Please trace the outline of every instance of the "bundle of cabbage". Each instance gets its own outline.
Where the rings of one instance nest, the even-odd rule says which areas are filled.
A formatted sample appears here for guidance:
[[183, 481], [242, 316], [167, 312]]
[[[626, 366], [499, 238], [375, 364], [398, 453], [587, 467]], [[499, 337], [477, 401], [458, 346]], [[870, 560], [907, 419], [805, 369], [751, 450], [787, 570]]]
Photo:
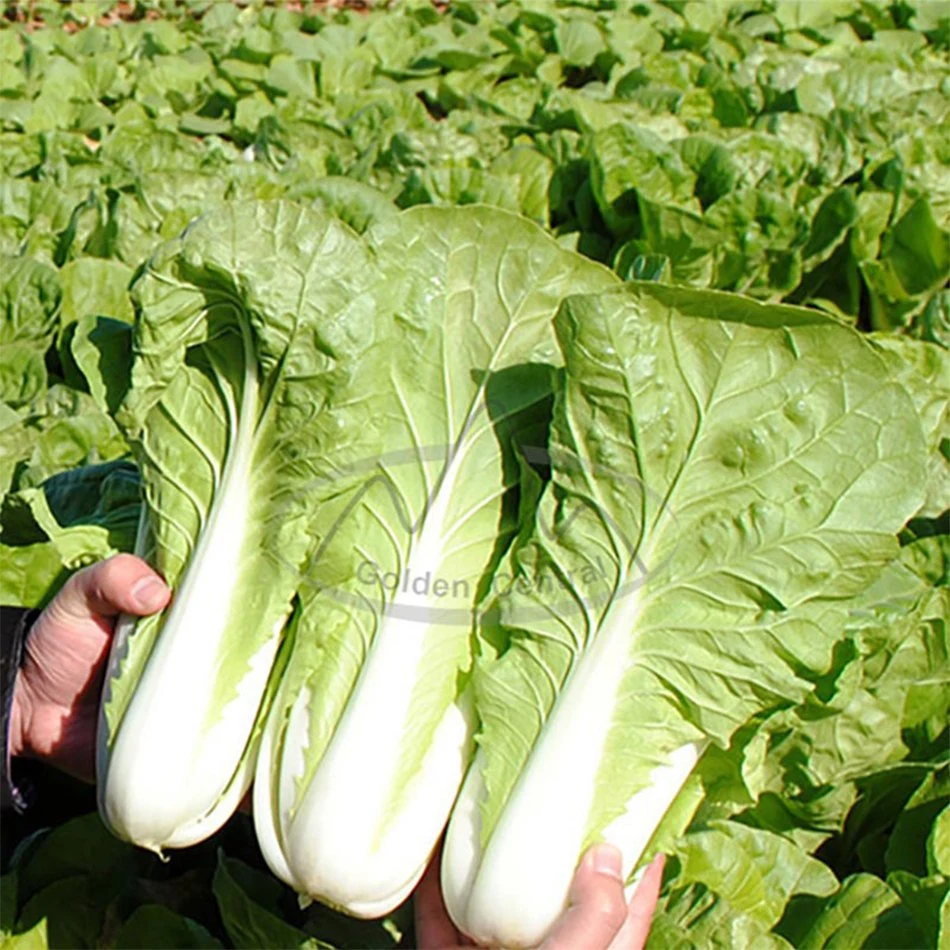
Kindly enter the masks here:
[[411, 892], [449, 820], [441, 875], [446, 904], [458, 926], [484, 944], [531, 947], [542, 939], [565, 904], [570, 879], [585, 847], [604, 838], [618, 845], [631, 874], [706, 744], [722, 744], [753, 715], [804, 698], [842, 632], [844, 600], [866, 586], [896, 552], [895, 532], [921, 505], [927, 452], [916, 411], [880, 354], [860, 334], [817, 313], [649, 284], [619, 285], [607, 270], [559, 246], [534, 225], [497, 210], [420, 208], [378, 220], [364, 235], [291, 205], [262, 203], [210, 217], [158, 255], [139, 282], [135, 361], [124, 416], [138, 443], [148, 501], [141, 546], [177, 592], [164, 616], [121, 631], [107, 685], [100, 760], [103, 815], [121, 836], [157, 849], [195, 842], [221, 825], [255, 773], [254, 817], [263, 853], [275, 873], [301, 892], [363, 917], [384, 914]]

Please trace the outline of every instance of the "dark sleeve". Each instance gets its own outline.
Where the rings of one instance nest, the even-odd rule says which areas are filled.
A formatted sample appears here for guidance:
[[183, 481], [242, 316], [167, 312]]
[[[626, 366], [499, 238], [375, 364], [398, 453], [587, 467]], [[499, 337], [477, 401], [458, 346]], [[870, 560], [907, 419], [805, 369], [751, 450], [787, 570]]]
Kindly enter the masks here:
[[39, 612], [23, 608], [0, 607], [0, 766], [2, 770], [0, 777], [0, 808], [5, 809], [12, 807], [20, 813], [28, 804], [23, 789], [17, 787], [13, 779], [9, 748], [9, 731], [15, 680], [21, 664], [26, 634]]

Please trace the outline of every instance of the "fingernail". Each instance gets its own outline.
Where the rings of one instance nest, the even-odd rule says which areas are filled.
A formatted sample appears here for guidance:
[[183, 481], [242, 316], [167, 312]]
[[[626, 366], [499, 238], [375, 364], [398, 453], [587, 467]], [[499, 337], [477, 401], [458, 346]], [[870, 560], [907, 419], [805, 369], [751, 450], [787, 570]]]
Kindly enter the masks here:
[[606, 875], [622, 881], [622, 857], [620, 852], [615, 846], [608, 844], [601, 844], [593, 847], [591, 859], [594, 869], [597, 873]]
[[166, 589], [164, 584], [153, 576], [144, 576], [132, 587], [131, 594], [133, 599], [144, 611], [155, 611], [163, 604], [166, 596]]

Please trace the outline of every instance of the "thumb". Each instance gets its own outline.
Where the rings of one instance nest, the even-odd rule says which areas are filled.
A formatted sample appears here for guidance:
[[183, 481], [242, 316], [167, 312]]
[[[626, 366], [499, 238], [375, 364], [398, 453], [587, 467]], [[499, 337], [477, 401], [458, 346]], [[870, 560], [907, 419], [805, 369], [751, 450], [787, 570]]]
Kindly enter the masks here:
[[620, 852], [610, 844], [598, 844], [589, 849], [582, 860], [571, 886], [568, 907], [560, 917], [554, 929], [541, 946], [541, 950], [600, 950], [609, 946], [624, 920], [626, 910]]
[[167, 604], [170, 598], [170, 591], [162, 579], [141, 559], [129, 554], [121, 554], [83, 569], [72, 576], [50, 606], [62, 619], [80, 622], [96, 617], [112, 617], [120, 613], [128, 613], [139, 616], [155, 613]]

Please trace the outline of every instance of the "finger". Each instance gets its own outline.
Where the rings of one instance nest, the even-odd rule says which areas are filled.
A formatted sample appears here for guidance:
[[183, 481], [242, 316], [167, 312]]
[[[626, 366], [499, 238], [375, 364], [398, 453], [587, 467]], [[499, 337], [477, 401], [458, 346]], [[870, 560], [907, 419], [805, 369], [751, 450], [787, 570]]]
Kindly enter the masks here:
[[460, 935], [452, 923], [444, 907], [439, 879], [441, 859], [441, 848], [433, 857], [415, 891], [413, 903], [414, 907], [416, 941], [420, 950], [438, 950], [438, 948], [453, 948], [460, 944]]
[[171, 593], [162, 579], [141, 559], [129, 554], [120, 554], [83, 569], [71, 577], [51, 606], [63, 617], [79, 622], [98, 617], [112, 617], [122, 612], [142, 616], [154, 613], [166, 605]]
[[623, 923], [627, 910], [624, 895], [620, 852], [613, 845], [601, 844], [593, 847], [586, 853], [575, 875], [569, 896], [570, 906], [562, 915], [554, 930], [542, 945], [541, 950], [605, 950]]
[[618, 932], [609, 946], [609, 950], [642, 950], [646, 943], [662, 882], [665, 859], [664, 854], [659, 854], [653, 860], [644, 873], [631, 898], [625, 919]]

